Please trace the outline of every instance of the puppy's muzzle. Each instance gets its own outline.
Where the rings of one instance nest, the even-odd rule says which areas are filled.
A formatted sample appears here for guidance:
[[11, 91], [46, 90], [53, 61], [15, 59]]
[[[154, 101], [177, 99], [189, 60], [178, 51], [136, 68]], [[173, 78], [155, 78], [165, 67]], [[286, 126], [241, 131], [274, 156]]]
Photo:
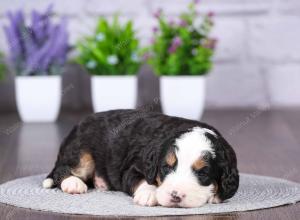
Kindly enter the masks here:
[[180, 203], [185, 196], [184, 194], [180, 194], [176, 191], [175, 190], [171, 192], [171, 202], [174, 203]]

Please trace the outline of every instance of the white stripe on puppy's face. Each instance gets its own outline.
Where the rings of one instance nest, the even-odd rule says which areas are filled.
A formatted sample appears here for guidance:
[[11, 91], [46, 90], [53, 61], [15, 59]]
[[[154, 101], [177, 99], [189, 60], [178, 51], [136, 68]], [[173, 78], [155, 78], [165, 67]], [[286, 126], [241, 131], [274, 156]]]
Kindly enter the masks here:
[[217, 135], [212, 131], [198, 127], [194, 127], [191, 131], [180, 136], [175, 142], [176, 147], [175, 151], [176, 159], [176, 168], [167, 175], [157, 190], [157, 199], [159, 203], [164, 206], [194, 207], [198, 207], [206, 203], [213, 194], [214, 185], [212, 184], [205, 186], [201, 185], [193, 169], [201, 169], [202, 166], [205, 166], [205, 162], [200, 158], [204, 156], [205, 152], [210, 152], [213, 158], [215, 157], [215, 153], [212, 148], [211, 143], [205, 136], [206, 132]]

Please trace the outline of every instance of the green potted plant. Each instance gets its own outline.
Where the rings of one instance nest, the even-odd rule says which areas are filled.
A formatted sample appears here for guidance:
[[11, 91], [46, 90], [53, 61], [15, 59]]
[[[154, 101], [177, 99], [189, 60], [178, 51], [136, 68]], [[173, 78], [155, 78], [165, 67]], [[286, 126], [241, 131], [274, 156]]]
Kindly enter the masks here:
[[[157, 11], [154, 16], [158, 19], [159, 26], [153, 29], [154, 35], [150, 46], [146, 49], [145, 56], [157, 75], [160, 76], [160, 84], [161, 100], [163, 109], [166, 114], [185, 117], [193, 119], [199, 119], [202, 115], [204, 107], [205, 97], [205, 83], [206, 75], [210, 70], [212, 66], [212, 54], [213, 56], [216, 40], [209, 37], [213, 24], [212, 19], [212, 12], [201, 17], [196, 10], [197, 2], [195, 1], [189, 5], [189, 10], [181, 14], [178, 20], [167, 21], [161, 10]], [[203, 18], [197, 23], [198, 18]]]
[[59, 112], [61, 101], [61, 76], [69, 48], [68, 43], [68, 34], [66, 28], [66, 22], [64, 18], [61, 23], [54, 24], [52, 21], [52, 6], [49, 6], [45, 12], [41, 13], [33, 10], [31, 14], [31, 23], [27, 24], [23, 11], [8, 12], [7, 16], [10, 23], [4, 29], [9, 47], [10, 51], [9, 62], [12, 72], [16, 75], [15, 79], [16, 99], [17, 106], [20, 117], [25, 122], [52, 122], [56, 120]]
[[110, 24], [107, 19], [100, 17], [95, 31], [92, 36], [88, 36], [78, 42], [77, 47], [79, 54], [76, 60], [80, 64], [92, 75], [91, 80], [91, 90], [93, 107], [95, 112], [96, 112], [119, 108], [134, 108], [136, 99], [137, 87], [137, 78], [136, 74], [140, 68], [141, 62], [139, 54], [139, 42], [135, 35], [132, 22], [130, 21], [123, 25], [120, 24], [118, 16], [114, 16], [113, 20]]

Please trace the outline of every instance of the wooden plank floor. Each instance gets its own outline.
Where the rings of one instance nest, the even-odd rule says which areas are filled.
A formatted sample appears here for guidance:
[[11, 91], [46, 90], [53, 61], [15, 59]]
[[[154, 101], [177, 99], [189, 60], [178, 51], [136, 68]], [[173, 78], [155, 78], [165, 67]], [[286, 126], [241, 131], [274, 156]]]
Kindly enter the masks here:
[[[239, 170], [243, 172], [266, 175], [288, 179], [293, 181], [300, 182], [300, 110], [287, 110], [267, 111], [255, 110], [218, 110], [205, 112], [203, 120], [219, 129], [234, 147], [237, 153]], [[79, 114], [64, 114], [56, 124], [22, 124], [16, 115], [10, 114], [3, 114], [0, 117], [0, 183], [20, 177], [48, 172], [52, 167], [55, 160], [59, 144], [63, 137], [78, 120], [83, 117], [83, 113]], [[216, 215], [187, 216], [150, 218], [154, 219], [259, 219], [300, 219], [300, 203], [297, 204], [257, 211], [243, 212], [230, 214]], [[4, 219], [13, 220], [18, 219], [23, 220], [28, 219], [32, 220], [39, 219], [69, 220], [74, 219], [99, 219], [91, 216], [60, 215], [51, 213], [28, 210], [5, 205], [0, 205], [0, 220]], [[130, 219], [147, 219], [145, 218], [127, 218]]]

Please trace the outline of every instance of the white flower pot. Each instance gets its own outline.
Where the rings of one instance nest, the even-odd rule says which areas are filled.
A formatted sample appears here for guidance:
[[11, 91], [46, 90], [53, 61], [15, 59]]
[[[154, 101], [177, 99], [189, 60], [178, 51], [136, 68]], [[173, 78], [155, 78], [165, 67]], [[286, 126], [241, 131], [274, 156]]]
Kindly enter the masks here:
[[61, 76], [17, 76], [15, 80], [16, 97], [16, 101], [19, 114], [23, 122], [53, 122], [57, 119], [60, 108], [61, 100]]
[[130, 109], [135, 108], [137, 92], [137, 76], [91, 76], [91, 86], [92, 100], [94, 112], [98, 112], [116, 109]]
[[160, 76], [160, 86], [161, 100], [162, 106], [164, 113], [168, 115], [182, 117], [190, 119], [199, 120], [202, 116], [204, 110], [205, 98], [205, 88], [206, 76]]

